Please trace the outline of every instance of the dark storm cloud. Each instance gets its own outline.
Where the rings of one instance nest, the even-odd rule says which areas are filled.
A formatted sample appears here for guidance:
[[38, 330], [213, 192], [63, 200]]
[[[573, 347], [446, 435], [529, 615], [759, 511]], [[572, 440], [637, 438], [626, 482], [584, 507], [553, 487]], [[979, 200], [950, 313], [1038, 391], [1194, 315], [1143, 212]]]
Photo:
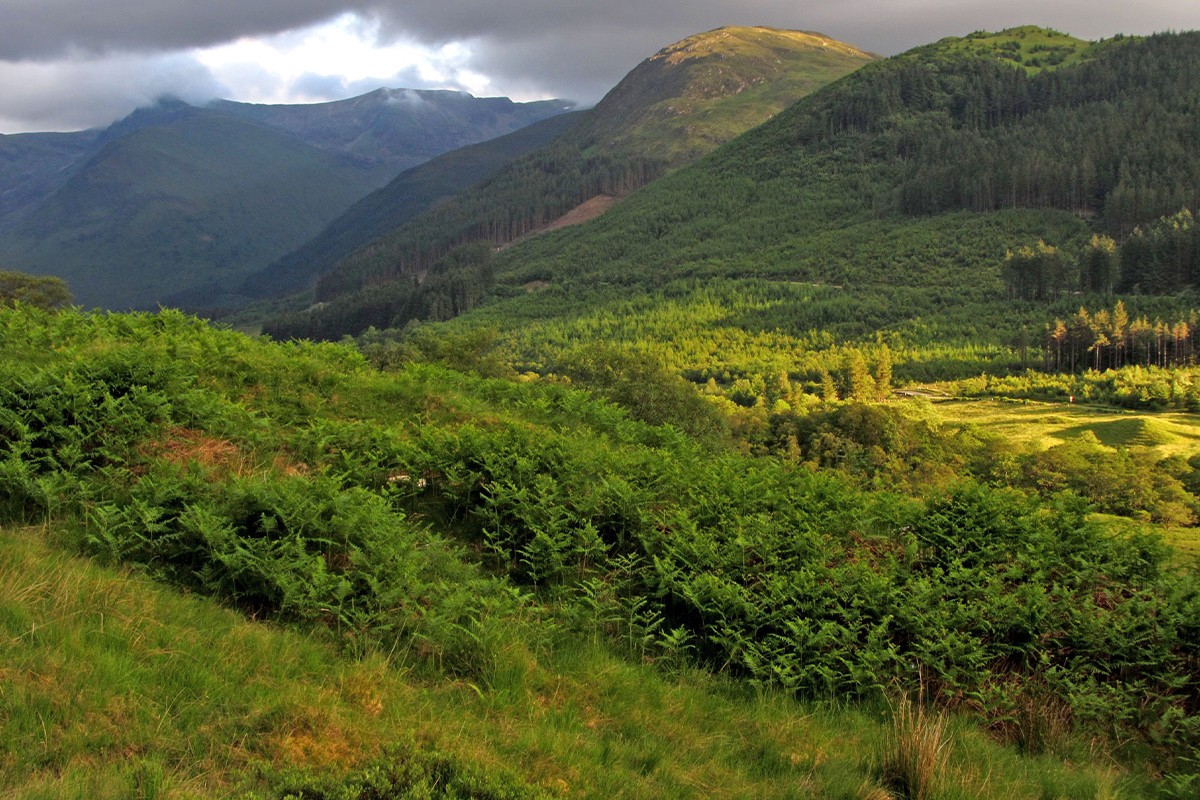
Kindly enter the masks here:
[[[216, 88], [213, 77], [183, 65], [184, 51], [250, 37], [293, 31], [352, 12], [377, 25], [380, 42], [403, 40], [433, 47], [459, 41], [471, 50], [466, 68], [489, 78], [492, 93], [565, 97], [583, 102], [596, 101], [629, 70], [662, 47], [688, 35], [724, 25], [761, 25], [817, 31], [880, 54], [891, 54], [950, 35], [1029, 24], [1046, 25], [1083, 38], [1200, 28], [1200, 4], [1194, 0], [1008, 0], [702, 0], [449, 0], [155, 0], [0, 0], [0, 126], [22, 119], [27, 130], [36, 105], [73, 104], [72, 121], [100, 108], [111, 109], [166, 82], [177, 81], [175, 93]], [[250, 63], [239, 76], [222, 75], [235, 99], [243, 87], [281, 85], [282, 78]], [[322, 66], [320, 75], [307, 78], [308, 89], [337, 94], [375, 87], [325, 74], [335, 70]], [[58, 85], [42, 72], [36, 85], [47, 97], [35, 98], [29, 86], [19, 85], [34, 64], [60, 71]], [[395, 64], [396, 80], [413, 77], [412, 87], [422, 86], [411, 64]], [[134, 53], [146, 59], [142, 72], [127, 66]], [[82, 80], [87, 92], [70, 82]]]
[[522, 0], [479, 6], [471, 3], [417, 0], [378, 9], [385, 33], [403, 33], [430, 42], [465, 39], [472, 44], [475, 70], [492, 77], [497, 86], [515, 85], [518, 91], [538, 87], [553, 95], [589, 102], [597, 100], [634, 66], [663, 47], [689, 35], [725, 25], [771, 25], [781, 27], [805, 27], [803, 14], [795, 0], [744, 0], [726, 3], [719, 0], [617, 0], [569, 3], [546, 0]]
[[83, 53], [169, 51], [217, 44], [241, 37], [275, 33], [325, 20], [355, 6], [336, 0], [204, 0], [112, 0], [85, 2], [78, 0], [0, 0], [0, 60], [45, 60]]
[[1144, 0], [1135, 4], [1120, 0], [1013, 0], [1003, 3], [987, 0], [746, 0], [731, 2], [712, 0], [613, 0], [569, 3], [558, 0], [513, 0], [483, 5], [457, 0], [411, 0], [407, 2], [374, 6], [388, 32], [403, 33], [429, 42], [474, 39], [475, 69], [492, 77], [496, 86], [539, 87], [555, 95], [586, 101], [596, 100], [635, 65], [664, 46], [691, 34], [725, 25], [760, 25], [817, 31], [873, 52], [889, 55], [947, 36], [1033, 24], [1055, 28], [1082, 38], [1095, 39], [1119, 33], [1139, 33], [1200, 28], [1200, 4], [1193, 0]]
[[[483, 3], [473, 0], [205, 0], [109, 0], [82, 4], [79, 0], [0, 0], [0, 60], [47, 59], [74, 52], [165, 51], [210, 45], [246, 36], [280, 33], [353, 11], [382, 20], [388, 32], [436, 44], [475, 38], [486, 43], [485, 51], [507, 61], [513, 58], [503, 52], [533, 46], [532, 58], [572, 49], [582, 63], [608, 63], [603, 53], [641, 58], [682, 36], [727, 24], [762, 24], [819, 31], [888, 54], [944, 35], [1030, 23], [1057, 26], [1072, 34], [1092, 37], [1119, 31], [1139, 32], [1200, 26], [1200, 5], [1193, 0], [1146, 0], [1136, 3], [1114, 0], [1015, 0], [1004, 3], [987, 0], [621, 0], [511, 0]], [[566, 65], [568, 75], [585, 73]]]

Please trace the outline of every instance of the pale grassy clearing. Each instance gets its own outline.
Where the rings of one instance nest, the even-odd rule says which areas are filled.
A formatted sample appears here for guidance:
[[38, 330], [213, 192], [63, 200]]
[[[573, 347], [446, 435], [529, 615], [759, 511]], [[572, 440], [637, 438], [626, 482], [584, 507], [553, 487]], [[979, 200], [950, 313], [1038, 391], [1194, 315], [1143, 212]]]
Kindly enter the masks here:
[[1045, 449], [1079, 437], [1089, 431], [1104, 445], [1115, 448], [1144, 447], [1161, 459], [1177, 455], [1186, 458], [1200, 453], [1200, 415], [1180, 412], [1156, 412], [1134, 411], [1079, 404], [997, 399], [965, 400], [936, 401], [935, 407], [940, 417], [949, 423], [977, 425], [1019, 446]]
[[[1079, 404], [997, 399], [964, 400], [950, 399], [933, 402], [934, 413], [946, 423], [977, 426], [1021, 448], [1047, 449], [1090, 433], [1103, 445], [1114, 448], [1138, 448], [1146, 450], [1159, 460], [1174, 457], [1186, 459], [1200, 454], [1200, 415], [1181, 412], [1145, 412]], [[1179, 552], [1183, 563], [1200, 565], [1200, 528], [1148, 524], [1109, 515], [1096, 515], [1106, 523], [1122, 530], [1154, 530]], [[930, 408], [927, 401], [920, 401], [923, 408]]]

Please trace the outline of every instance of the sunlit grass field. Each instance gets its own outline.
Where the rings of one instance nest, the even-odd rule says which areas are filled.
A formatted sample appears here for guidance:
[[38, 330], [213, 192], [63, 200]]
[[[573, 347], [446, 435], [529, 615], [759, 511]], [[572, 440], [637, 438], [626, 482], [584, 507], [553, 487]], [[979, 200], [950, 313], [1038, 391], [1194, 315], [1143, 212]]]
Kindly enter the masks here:
[[[937, 415], [948, 422], [979, 426], [1019, 446], [1046, 449], [1090, 433], [1103, 445], [1114, 448], [1144, 448], [1159, 460], [1174, 457], [1186, 459], [1200, 454], [1200, 415], [1180, 412], [1154, 412], [1122, 410], [1106, 406], [1001, 399], [959, 400], [940, 400], [934, 403]], [[1183, 563], [1200, 564], [1200, 528], [1154, 525], [1154, 529], [1179, 552]], [[1109, 524], [1122, 528], [1141, 527], [1139, 523], [1107, 515], [1100, 515]]]
[[978, 425], [1021, 445], [1046, 448], [1071, 440], [1090, 432], [1104, 445], [1115, 448], [1142, 447], [1152, 450], [1160, 459], [1175, 456], [1189, 457], [1200, 453], [1200, 415], [1178, 412], [1125, 411], [1108, 406], [998, 399], [946, 400], [935, 403], [938, 414], [948, 422]]

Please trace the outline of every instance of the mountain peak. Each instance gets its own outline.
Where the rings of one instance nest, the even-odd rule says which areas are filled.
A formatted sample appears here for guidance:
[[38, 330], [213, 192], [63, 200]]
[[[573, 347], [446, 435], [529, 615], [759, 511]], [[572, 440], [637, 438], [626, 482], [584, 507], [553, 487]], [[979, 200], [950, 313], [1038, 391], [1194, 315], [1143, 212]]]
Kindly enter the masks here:
[[[810, 92], [876, 58], [871, 54], [818, 33], [762, 27], [723, 27], [690, 36], [664, 48], [637, 66], [597, 105], [594, 118], [595, 143], [601, 147], [656, 152], [676, 164], [685, 162], [763, 121]], [[736, 95], [745, 95], [733, 106], [727, 100]]]
[[875, 56], [852, 46], [816, 32], [782, 29], [763, 26], [725, 26], [690, 36], [664, 48], [651, 57], [650, 61], [663, 60], [674, 65], [686, 60], [711, 56], [726, 57], [755, 48], [794, 50], [814, 49], [829, 50], [871, 59]]
[[926, 47], [917, 48], [915, 52], [926, 52], [994, 59], [1022, 68], [1031, 73], [1075, 64], [1095, 54], [1099, 45], [1052, 29], [1031, 25], [1024, 25], [995, 32], [977, 31], [962, 37], [948, 37]]

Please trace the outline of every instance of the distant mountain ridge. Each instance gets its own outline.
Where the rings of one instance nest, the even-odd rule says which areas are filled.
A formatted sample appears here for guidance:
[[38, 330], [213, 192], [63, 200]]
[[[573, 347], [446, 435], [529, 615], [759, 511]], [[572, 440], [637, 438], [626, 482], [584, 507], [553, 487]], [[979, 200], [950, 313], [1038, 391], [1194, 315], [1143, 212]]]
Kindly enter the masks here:
[[442, 152], [493, 137], [571, 109], [567, 101], [515, 103], [505, 98], [476, 98], [461, 92], [382, 90], [357, 98], [312, 106], [266, 106], [220, 101], [201, 108], [170, 97], [134, 112], [104, 130], [67, 134], [24, 134], [0, 139], [0, 265], [68, 279], [79, 303], [116, 309], [152, 308], [162, 303], [178, 303], [193, 308], [244, 302], [238, 294], [243, 280], [312, 236], [356, 200], [397, 174]]
[[63, 184], [69, 178], [71, 170], [90, 149], [99, 135], [100, 131], [82, 131], [73, 133], [57, 133], [0, 135], [0, 233], [12, 228]]
[[191, 107], [171, 110], [168, 119], [113, 138], [81, 164], [67, 182], [0, 242], [0, 261], [16, 268], [66, 278], [80, 304], [115, 309], [145, 309], [169, 302], [178, 293], [205, 286], [211, 295], [237, 286], [245, 269], [269, 262], [276, 253], [316, 231], [331, 217], [373, 187], [371, 173], [348, 159], [313, 148], [283, 131], [211, 110]]
[[300, 105], [260, 105], [221, 100], [210, 103], [209, 107], [280, 128], [321, 149], [357, 157], [369, 164], [377, 164], [394, 174], [447, 152], [504, 135], [546, 118], [575, 109], [570, 101], [552, 100], [517, 103], [505, 97], [478, 98], [461, 91], [382, 88], [354, 98], [323, 103]]

